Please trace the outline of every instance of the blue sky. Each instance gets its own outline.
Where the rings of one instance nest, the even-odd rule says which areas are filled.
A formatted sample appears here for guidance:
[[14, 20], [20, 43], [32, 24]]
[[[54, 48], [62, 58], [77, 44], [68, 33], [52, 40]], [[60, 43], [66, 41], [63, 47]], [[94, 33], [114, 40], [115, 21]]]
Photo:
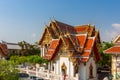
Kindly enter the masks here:
[[95, 25], [97, 30], [98, 28], [100, 32], [101, 41], [110, 41], [117, 36], [120, 32], [120, 4], [119, 6], [120, 1], [118, 0], [0, 0], [0, 40], [3, 40], [9, 42], [18, 42], [24, 40], [28, 42], [33, 43], [39, 40], [42, 33], [44, 29], [44, 25], [47, 24], [49, 24], [50, 19], [53, 19], [53, 16], [56, 20], [72, 25], [79, 25], [88, 24]]

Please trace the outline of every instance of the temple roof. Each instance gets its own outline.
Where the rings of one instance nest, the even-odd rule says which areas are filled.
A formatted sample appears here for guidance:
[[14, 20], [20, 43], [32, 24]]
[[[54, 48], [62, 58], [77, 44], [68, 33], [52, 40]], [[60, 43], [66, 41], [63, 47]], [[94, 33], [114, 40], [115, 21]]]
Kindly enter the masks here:
[[109, 54], [120, 54], [120, 46], [114, 46], [110, 48], [108, 48], [108, 49], [104, 51], [104, 53]]
[[120, 33], [115, 39], [114, 38], [112, 42], [114, 46], [111, 47], [103, 51], [105, 54], [120, 54]]
[[61, 40], [59, 39], [53, 39], [51, 42], [51, 43], [45, 56], [46, 59], [50, 60], [54, 57], [57, 52], [57, 50], [59, 47]]
[[[59, 54], [56, 52], [58, 52], [62, 42], [63, 43], [64, 43], [66, 47], [66, 50], [71, 51], [69, 50], [75, 51], [75, 56], [72, 57], [76, 57], [76, 54], [78, 54], [77, 57], [79, 57], [81, 62], [87, 62], [89, 59], [92, 52], [93, 50], [94, 52], [94, 47], [95, 45], [97, 51], [97, 46], [96, 46], [98, 42], [99, 44], [100, 40], [99, 32], [95, 30], [95, 26], [91, 26], [90, 24], [78, 26], [73, 26], [60, 22], [56, 20], [52, 21], [50, 21], [50, 25], [47, 27], [51, 27], [49, 28], [52, 29], [51, 31], [48, 30], [52, 36], [53, 35], [57, 36], [54, 39], [54, 36], [50, 43], [50, 46], [48, 48], [47, 53], [45, 53], [45, 58], [49, 60], [51, 60], [56, 56], [54, 55]], [[47, 29], [46, 28], [41, 39], [39, 42], [41, 44], [44, 39], [43, 39], [45, 34], [47, 30]], [[98, 52], [96, 52], [95, 54], [96, 56], [94, 57], [98, 58], [100, 57]], [[56, 35], [54, 34], [58, 34]], [[53, 34], [52, 32], [53, 31]]]

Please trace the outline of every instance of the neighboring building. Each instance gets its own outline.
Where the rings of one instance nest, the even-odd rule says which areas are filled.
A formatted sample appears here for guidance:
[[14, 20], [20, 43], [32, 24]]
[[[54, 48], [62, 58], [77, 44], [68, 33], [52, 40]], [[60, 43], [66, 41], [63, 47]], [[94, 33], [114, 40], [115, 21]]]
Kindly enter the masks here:
[[7, 57], [8, 53], [8, 49], [6, 44], [1, 44], [0, 42], [0, 59], [5, 59]]
[[20, 53], [21, 47], [16, 43], [7, 43], [7, 45], [10, 55], [15, 55], [13, 54], [20, 55]]
[[56, 20], [53, 21], [51, 20], [49, 25], [45, 27], [44, 31], [40, 40], [39, 43], [41, 50], [41, 56], [49, 60], [48, 69], [52, 71], [54, 71], [55, 74], [62, 75], [66, 75], [70, 77], [76, 77], [77, 74], [79, 76], [78, 79], [79, 80], [97, 80], [96, 62], [99, 60], [100, 60], [100, 55], [99, 55], [97, 46], [100, 42], [100, 40], [99, 31], [96, 31], [95, 26], [88, 25], [74, 26], [69, 25], [58, 21]]
[[6, 44], [8, 49], [8, 54], [11, 55], [19, 55], [20, 53], [21, 47], [16, 43], [11, 43], [4, 41], [2, 41], [1, 44]]
[[103, 52], [106, 54], [111, 54], [112, 55], [111, 66], [111, 71], [113, 72], [111, 72], [115, 79], [116, 78], [117, 78], [119, 74], [120, 76], [120, 34], [111, 42], [113, 43], [113, 47], [111, 47]]

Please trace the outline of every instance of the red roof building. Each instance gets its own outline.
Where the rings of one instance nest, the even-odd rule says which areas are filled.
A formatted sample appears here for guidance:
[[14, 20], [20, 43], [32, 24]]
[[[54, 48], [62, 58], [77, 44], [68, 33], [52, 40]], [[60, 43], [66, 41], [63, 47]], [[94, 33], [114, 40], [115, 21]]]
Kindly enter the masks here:
[[[58, 65], [64, 66], [62, 64], [66, 65], [69, 64], [65, 62], [68, 60], [64, 61], [65, 58], [69, 60], [69, 61], [73, 63], [73, 65], [76, 65], [76, 69], [78, 67], [79, 63], [86, 64], [92, 59], [90, 58], [94, 58], [95, 63], [100, 60], [100, 56], [98, 52], [98, 47], [96, 46], [100, 43], [100, 39], [99, 30], [98, 32], [95, 28], [95, 26], [89, 25], [91, 24], [78, 26], [73, 26], [60, 22], [56, 20], [52, 21], [52, 19], [47, 27], [46, 25], [45, 28], [40, 40], [38, 42], [41, 48], [41, 56], [50, 61], [50, 65], [48, 66], [52, 66], [53, 64]], [[55, 65], [54, 68], [58, 70], [58, 67], [57, 69]], [[66, 70], [64, 73], [68, 74]], [[60, 61], [60, 64], [56, 62], [59, 61]], [[89, 65], [91, 64], [93, 66], [91, 62]], [[74, 72], [78, 72], [77, 70]], [[68, 68], [67, 65], [66, 68]], [[58, 71], [57, 73], [59, 73]], [[89, 78], [88, 76], [87, 78]], [[92, 74], [91, 75], [92, 77]]]
[[3, 58], [8, 55], [8, 49], [6, 44], [4, 44], [0, 43], [0, 57]]
[[112, 55], [111, 66], [111, 72], [113, 76], [114, 79], [118, 78], [116, 77], [118, 73], [119, 76], [120, 70], [120, 35], [119, 35], [112, 41], [113, 45], [113, 46], [104, 51], [105, 54], [111, 54]]

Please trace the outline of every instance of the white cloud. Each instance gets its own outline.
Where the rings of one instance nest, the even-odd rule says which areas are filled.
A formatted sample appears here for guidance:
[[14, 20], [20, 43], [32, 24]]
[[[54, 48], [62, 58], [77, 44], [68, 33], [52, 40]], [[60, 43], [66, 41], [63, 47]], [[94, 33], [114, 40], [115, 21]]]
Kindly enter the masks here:
[[112, 41], [118, 34], [119, 33], [114, 31], [116, 30], [112, 30], [110, 31], [106, 30], [102, 35], [104, 35], [102, 37], [103, 39], [101, 40], [106, 41]]
[[120, 30], [120, 24], [116, 23], [112, 24], [113, 28], [118, 29], [116, 30]]
[[36, 33], [34, 33], [31, 35], [33, 39], [34, 38], [36, 37]]
[[108, 29], [104, 31], [101, 32], [101, 36], [103, 41], [111, 41], [117, 36], [118, 36], [119, 33], [120, 35], [120, 24], [116, 23], [115, 23], [111, 25], [112, 27], [112, 29]]

